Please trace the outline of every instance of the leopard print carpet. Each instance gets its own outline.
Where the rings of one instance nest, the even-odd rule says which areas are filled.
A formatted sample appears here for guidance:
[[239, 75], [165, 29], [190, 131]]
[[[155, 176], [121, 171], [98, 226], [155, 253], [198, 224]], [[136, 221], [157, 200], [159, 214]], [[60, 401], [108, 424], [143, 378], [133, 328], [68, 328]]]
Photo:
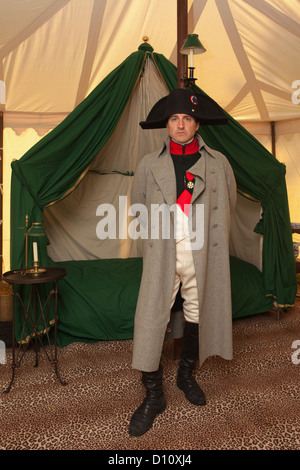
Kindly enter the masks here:
[[[31, 348], [25, 354], [23, 363], [16, 371], [16, 377], [10, 392], [6, 394], [1, 393], [1, 421], [0, 450], [205, 450], [300, 450], [300, 406], [299, 395], [300, 345], [294, 350], [295, 341], [300, 341], [300, 303], [298, 298], [296, 307], [288, 312], [283, 312], [278, 320], [276, 310], [248, 318], [235, 321], [233, 325], [234, 341], [234, 358], [231, 362], [215, 357], [209, 358], [195, 375], [207, 395], [207, 406], [197, 407], [187, 402], [175, 382], [177, 363], [173, 357], [173, 342], [166, 342], [163, 350], [164, 385], [167, 402], [167, 410], [156, 418], [153, 426], [143, 437], [129, 437], [128, 428], [131, 415], [144, 398], [144, 389], [140, 380], [140, 373], [130, 368], [132, 341], [99, 342], [94, 344], [74, 343], [59, 350], [59, 372], [68, 385], [61, 385], [42, 350], [39, 357], [39, 367], [34, 367], [34, 352]], [[11, 376], [11, 350], [7, 350], [7, 364], [0, 365], [1, 372], [0, 383], [2, 391], [7, 387]]]

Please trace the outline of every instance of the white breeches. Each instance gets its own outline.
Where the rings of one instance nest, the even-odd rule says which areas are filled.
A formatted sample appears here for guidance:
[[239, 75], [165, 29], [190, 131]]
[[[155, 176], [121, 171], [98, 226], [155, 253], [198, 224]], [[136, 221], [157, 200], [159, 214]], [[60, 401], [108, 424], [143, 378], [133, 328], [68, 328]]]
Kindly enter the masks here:
[[183, 312], [186, 321], [194, 323], [199, 323], [199, 309], [197, 285], [193, 257], [193, 249], [187, 249], [187, 246], [190, 242], [189, 238], [184, 238], [176, 244], [176, 269], [174, 286], [171, 304], [171, 309], [174, 303], [180, 284], [181, 282], [181, 295], [184, 301], [183, 304]]

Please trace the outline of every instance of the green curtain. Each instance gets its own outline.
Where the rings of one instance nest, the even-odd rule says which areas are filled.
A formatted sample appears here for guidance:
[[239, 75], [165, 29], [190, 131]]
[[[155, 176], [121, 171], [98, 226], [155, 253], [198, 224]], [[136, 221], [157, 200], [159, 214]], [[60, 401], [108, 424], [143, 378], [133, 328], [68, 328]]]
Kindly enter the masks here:
[[[137, 51], [131, 55], [102, 81], [85, 100], [70, 113], [65, 120], [28, 151], [20, 160], [12, 162], [11, 217], [11, 264], [13, 269], [24, 266], [24, 234], [20, 229], [25, 223], [25, 215], [29, 218], [28, 225], [34, 222], [42, 222], [42, 213], [45, 206], [65, 196], [78, 185], [95, 157], [113, 132], [124, 110], [143, 67], [146, 55], [145, 51]], [[47, 260], [42, 252], [43, 262]]]
[[[169, 90], [177, 87], [177, 68], [161, 54], [154, 53], [151, 45], [143, 44], [104, 79], [79, 106], [74, 109], [63, 122], [34, 146], [18, 161], [12, 161], [11, 204], [11, 268], [16, 269], [25, 267], [25, 238], [24, 234], [25, 216], [28, 215], [28, 227], [34, 222], [42, 222], [42, 215], [44, 207], [68, 195], [82, 180], [97, 154], [112, 134], [125, 108], [142, 71], [146, 58], [151, 57], [156, 65]], [[240, 191], [262, 202], [263, 216], [257, 228], [264, 235], [263, 256], [263, 276], [266, 294], [276, 298], [280, 306], [293, 305], [297, 288], [290, 221], [285, 182], [285, 166], [280, 163], [250, 134], [232, 118], [228, 116], [229, 124], [220, 126], [203, 126], [199, 131], [208, 145], [224, 153], [232, 165]], [[47, 239], [40, 237], [36, 240], [39, 245], [39, 260], [42, 265], [51, 264], [46, 251]], [[22, 327], [22, 318], [16, 313], [16, 338], [20, 334]], [[29, 248], [28, 255], [28, 264], [32, 265], [32, 254]], [[195, 86], [195, 92], [204, 92]]]
[[[69, 114], [65, 120], [28, 151], [20, 160], [12, 162], [11, 197], [11, 269], [25, 268], [25, 228], [25, 217], [28, 216], [28, 227], [35, 222], [43, 223], [42, 216], [44, 207], [68, 195], [81, 181], [95, 157], [113, 132], [126, 106], [142, 70], [148, 51], [139, 50], [132, 54], [105, 78], [74, 111]], [[32, 241], [37, 241], [40, 265], [48, 266], [51, 262], [47, 255], [47, 238], [38, 237], [30, 240], [28, 248], [28, 266], [32, 266]], [[15, 330], [17, 339], [28, 335], [27, 328], [23, 334], [23, 318], [17, 303], [15, 301]], [[29, 297], [29, 288], [24, 286], [15, 286], [15, 290], [27, 301]], [[53, 307], [49, 315], [49, 324], [53, 322]], [[44, 325], [40, 324], [38, 328], [44, 330]], [[44, 286], [45, 293], [49, 286]]]

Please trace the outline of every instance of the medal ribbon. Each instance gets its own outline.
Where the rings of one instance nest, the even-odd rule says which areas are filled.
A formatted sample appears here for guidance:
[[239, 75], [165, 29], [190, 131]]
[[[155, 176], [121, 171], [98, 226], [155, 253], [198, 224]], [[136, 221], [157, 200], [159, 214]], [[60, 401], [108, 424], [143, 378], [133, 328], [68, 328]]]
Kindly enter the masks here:
[[[184, 189], [177, 199], [177, 203], [183, 212], [188, 216], [190, 203], [191, 201], [193, 190], [195, 183], [195, 176], [191, 173], [189, 171], [185, 171], [184, 176]], [[199, 146], [196, 138], [191, 142], [185, 145], [181, 145], [171, 140], [170, 141], [170, 153], [177, 156], [182, 155], [182, 159], [186, 155], [196, 154], [199, 148]]]

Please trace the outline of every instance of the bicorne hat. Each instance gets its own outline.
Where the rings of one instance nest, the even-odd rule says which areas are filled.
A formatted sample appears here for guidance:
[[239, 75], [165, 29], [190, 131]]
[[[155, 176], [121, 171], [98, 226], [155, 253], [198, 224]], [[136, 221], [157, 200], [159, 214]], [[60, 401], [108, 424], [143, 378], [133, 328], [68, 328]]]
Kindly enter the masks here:
[[170, 94], [160, 99], [153, 107], [149, 113], [145, 121], [141, 121], [139, 124], [144, 129], [156, 129], [165, 127], [170, 116], [174, 114], [186, 114], [194, 117], [200, 124], [213, 125], [226, 124], [228, 120], [226, 115], [222, 108], [212, 99], [208, 95], [197, 94], [182, 88], [171, 90]]

